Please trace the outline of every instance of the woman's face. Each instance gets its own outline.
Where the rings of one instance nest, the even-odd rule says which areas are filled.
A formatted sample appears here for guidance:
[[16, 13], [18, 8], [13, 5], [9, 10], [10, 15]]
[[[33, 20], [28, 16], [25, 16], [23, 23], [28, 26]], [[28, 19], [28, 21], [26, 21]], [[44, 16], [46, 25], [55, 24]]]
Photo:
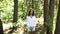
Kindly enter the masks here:
[[33, 11], [31, 9], [30, 15], [34, 14], [33, 13]]

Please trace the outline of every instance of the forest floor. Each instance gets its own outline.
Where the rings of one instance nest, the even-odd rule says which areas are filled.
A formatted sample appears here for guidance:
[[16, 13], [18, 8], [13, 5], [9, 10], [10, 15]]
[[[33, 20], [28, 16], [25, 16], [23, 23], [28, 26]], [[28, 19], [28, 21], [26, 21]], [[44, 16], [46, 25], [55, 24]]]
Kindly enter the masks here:
[[[18, 27], [15, 30], [12, 30], [12, 28], [9, 27], [12, 27], [13, 25], [12, 23], [8, 23], [8, 24], [3, 24], [3, 30], [4, 30], [4, 34], [11, 34], [12, 31], [12, 34], [23, 34], [24, 31], [24, 28], [23, 27]], [[40, 24], [38, 26], [41, 26], [42, 25], [43, 26], [43, 23], [44, 21], [43, 21], [44, 20], [43, 17], [41, 17], [36, 19], [36, 23]], [[25, 24], [25, 22], [22, 23], [20, 23], [22, 25], [22, 24]], [[54, 28], [53, 31], [55, 30], [55, 26], [53, 27]], [[53, 25], [55, 25], [55, 20]], [[38, 31], [38, 34], [40, 31]], [[19, 24], [19, 23], [18, 24]], [[20, 25], [19, 25], [20, 26]], [[40, 29], [41, 30], [41, 29]]]

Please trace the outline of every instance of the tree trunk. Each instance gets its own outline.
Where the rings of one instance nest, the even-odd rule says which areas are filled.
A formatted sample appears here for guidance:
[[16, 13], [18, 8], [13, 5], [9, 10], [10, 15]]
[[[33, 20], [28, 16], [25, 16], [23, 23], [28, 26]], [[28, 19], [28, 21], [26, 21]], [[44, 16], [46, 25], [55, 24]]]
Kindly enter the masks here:
[[54, 3], [55, 1], [54, 0], [50, 0], [49, 9], [49, 16], [50, 16], [52, 21], [50, 22], [53, 22], [54, 12]]
[[14, 0], [14, 11], [13, 18], [13, 22], [17, 22], [18, 18], [18, 0]]
[[[50, 18], [50, 21], [49, 22], [50, 22], [51, 26], [50, 27], [48, 27], [47, 34], [52, 34], [52, 29], [53, 29], [53, 17], [54, 17], [54, 2], [55, 2], [54, 0], [50, 0], [50, 4], [49, 4], [49, 18]], [[51, 27], [52, 26], [52, 27]], [[51, 28], [50, 28], [51, 27]]]
[[32, 8], [34, 8], [34, 0], [32, 0]]
[[45, 28], [45, 33], [46, 31], [45, 27], [46, 29], [47, 27], [45, 23], [47, 23], [48, 19], [49, 8], [48, 4], [48, 0], [44, 0], [44, 28], [45, 26], [44, 30]]
[[0, 34], [3, 34], [3, 27], [1, 19], [0, 20]]
[[59, 1], [59, 5], [58, 9], [57, 18], [56, 27], [55, 34], [60, 34], [60, 0]]

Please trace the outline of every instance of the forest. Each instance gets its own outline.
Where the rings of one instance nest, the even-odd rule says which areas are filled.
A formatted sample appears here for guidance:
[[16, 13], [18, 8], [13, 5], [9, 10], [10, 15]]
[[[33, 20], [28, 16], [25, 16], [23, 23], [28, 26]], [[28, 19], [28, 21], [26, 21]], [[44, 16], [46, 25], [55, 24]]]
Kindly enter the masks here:
[[[0, 0], [0, 34], [60, 34], [60, 0]], [[34, 11], [36, 18], [36, 29], [35, 27], [36, 31], [32, 32], [32, 31], [28, 33], [27, 31], [26, 18], [26, 17], [28, 14], [29, 9], [32, 9], [30, 8], [34, 9]]]

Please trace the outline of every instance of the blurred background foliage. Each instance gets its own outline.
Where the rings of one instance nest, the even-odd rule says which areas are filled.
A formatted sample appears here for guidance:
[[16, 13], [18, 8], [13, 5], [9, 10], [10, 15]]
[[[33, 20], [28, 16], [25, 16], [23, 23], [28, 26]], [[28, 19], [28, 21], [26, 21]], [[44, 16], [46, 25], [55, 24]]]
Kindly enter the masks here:
[[[12, 25], [13, 26], [17, 27], [17, 26], [21, 28], [22, 27], [23, 28], [26, 19], [26, 17], [30, 8], [33, 8], [34, 9], [35, 15], [37, 18], [38, 21], [37, 22], [39, 22], [38, 24], [39, 24], [40, 27], [41, 24], [39, 24], [39, 23], [41, 23], [41, 22], [39, 22], [40, 21], [43, 20], [42, 22], [44, 22], [44, 20], [43, 19], [38, 19], [39, 18], [41, 17], [43, 18], [43, 16], [42, 15], [44, 14], [44, 0], [18, 0], [18, 21], [17, 21], [18, 23], [13, 23], [13, 24], [11, 24], [13, 20], [13, 13], [14, 13], [14, 0], [0, 0], [0, 12], [1, 12], [1, 17], [0, 18], [2, 19], [3, 27], [7, 26], [7, 25], [4, 25], [8, 23], [9, 23], [8, 26], [11, 26]], [[58, 4], [59, 4], [59, 0], [55, 0], [55, 5], [54, 5], [54, 22], [56, 22], [55, 20], [56, 20], [57, 12], [58, 11]], [[46, 24], [47, 26], [51, 28], [53, 26], [50, 24], [50, 17], [47, 23]], [[48, 4], [49, 4], [50, 0], [48, 0], [49, 1]], [[56, 25], [54, 24], [54, 25]], [[48, 23], [49, 22], [49, 23]], [[11, 25], [10, 24], [11, 24]], [[10, 28], [10, 27], [9, 27]]]
[[[33, 0], [33, 2], [32, 2], [32, 0], [18, 0], [18, 19], [20, 19], [24, 21], [26, 19], [26, 16], [27, 16], [29, 9], [32, 8], [32, 5], [33, 5], [34, 11], [37, 18], [39, 18], [42, 14], [43, 13], [43, 0]], [[0, 1], [0, 12], [1, 12], [1, 18], [3, 20], [3, 23], [12, 22], [13, 19], [13, 12], [14, 12], [14, 0], [2, 0], [2, 1]], [[32, 4], [33, 3], [33, 4]]]

